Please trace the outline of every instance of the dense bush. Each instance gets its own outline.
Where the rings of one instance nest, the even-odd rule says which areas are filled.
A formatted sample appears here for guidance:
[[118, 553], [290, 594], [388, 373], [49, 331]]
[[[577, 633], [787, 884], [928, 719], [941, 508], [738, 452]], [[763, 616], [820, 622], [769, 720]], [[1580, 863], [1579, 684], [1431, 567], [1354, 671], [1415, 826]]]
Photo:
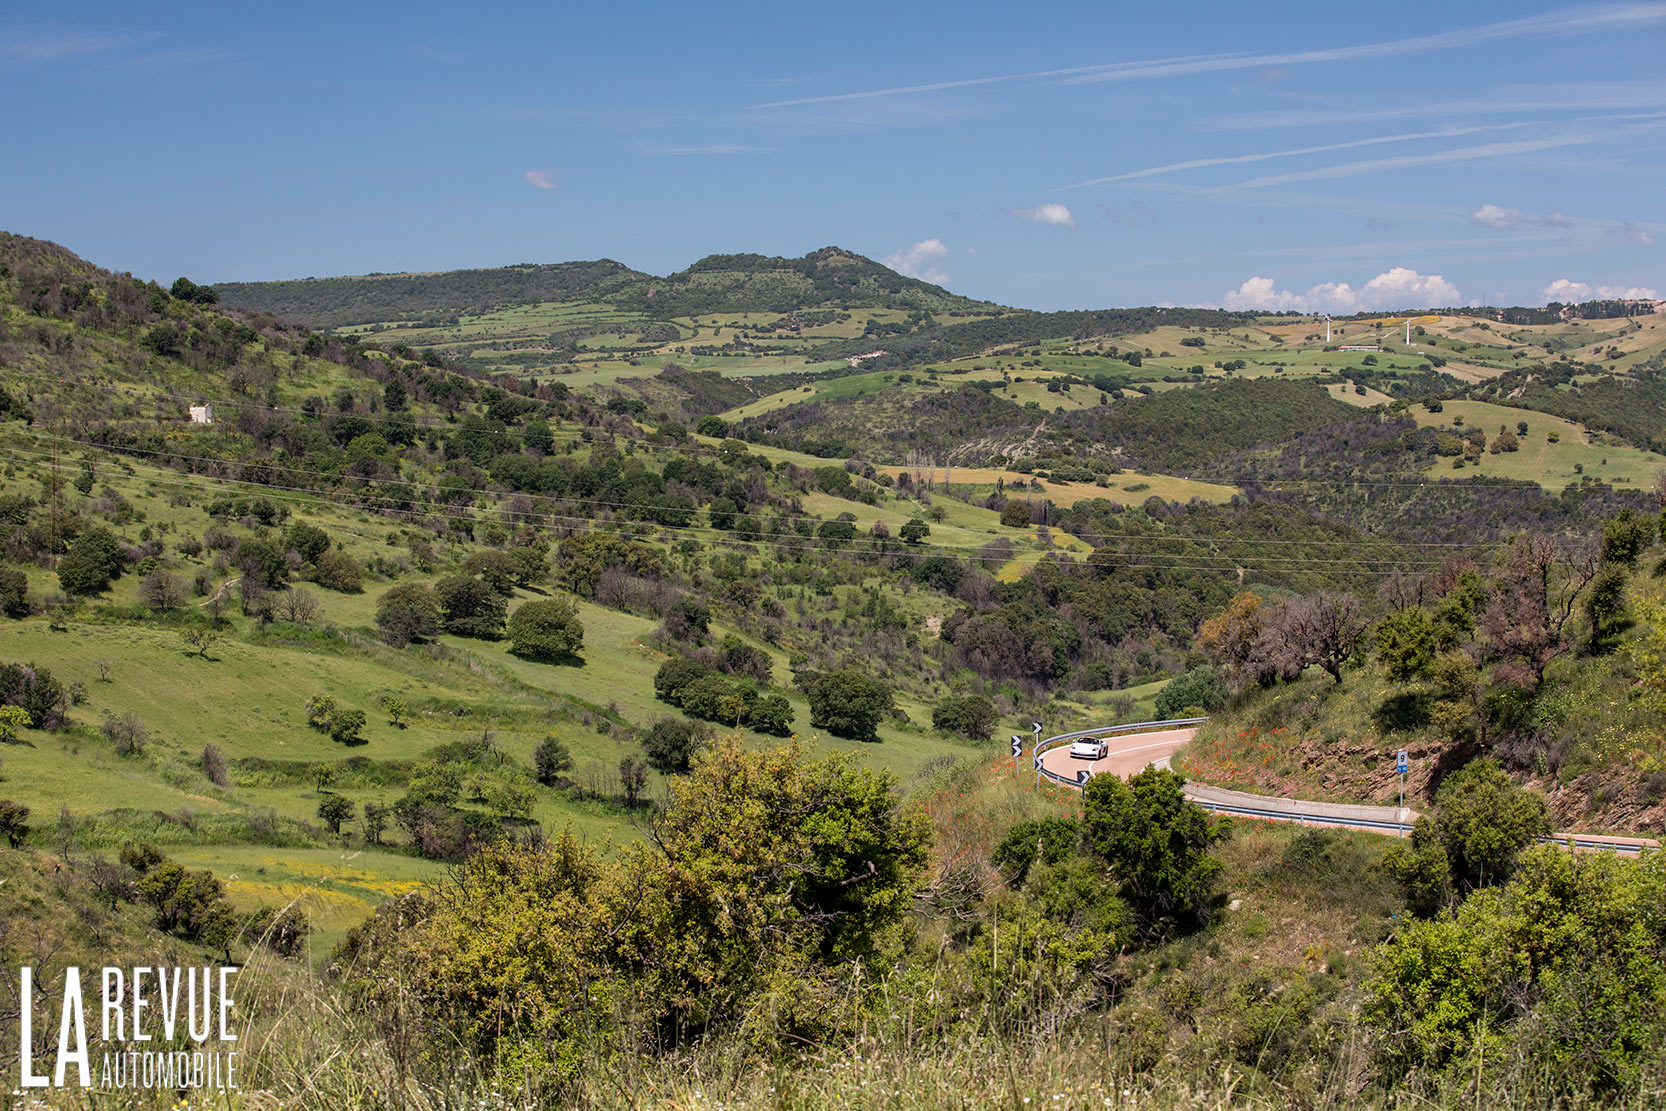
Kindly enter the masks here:
[[826, 729], [836, 736], [862, 741], [878, 741], [877, 726], [894, 709], [893, 694], [890, 685], [850, 667], [830, 672], [817, 678], [806, 692], [810, 705], [812, 727]]
[[932, 719], [934, 728], [974, 740], [988, 740], [999, 721], [999, 716], [992, 701], [982, 695], [950, 695], [941, 700], [933, 710]]
[[405, 582], [396, 584], [383, 594], [377, 603], [376, 622], [385, 640], [397, 648], [412, 642], [432, 639], [438, 633], [441, 609], [440, 596], [434, 588], [422, 583]]
[[496, 640], [502, 636], [507, 607], [505, 599], [481, 579], [466, 575], [460, 575], [439, 580], [435, 588], [438, 594], [442, 626], [446, 632], [479, 639]]
[[584, 627], [578, 619], [576, 607], [557, 599], [542, 599], [525, 603], [515, 610], [508, 622], [509, 652], [524, 658], [548, 662], [576, 656], [583, 645]]

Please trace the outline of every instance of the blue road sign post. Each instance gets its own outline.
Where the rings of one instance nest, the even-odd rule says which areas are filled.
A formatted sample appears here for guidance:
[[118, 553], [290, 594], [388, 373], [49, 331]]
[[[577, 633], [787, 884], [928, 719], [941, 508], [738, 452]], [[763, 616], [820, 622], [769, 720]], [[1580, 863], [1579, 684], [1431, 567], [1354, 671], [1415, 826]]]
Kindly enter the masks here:
[[1404, 799], [1405, 777], [1409, 770], [1409, 755], [1407, 750], [1402, 749], [1397, 752], [1396, 769], [1400, 777], [1400, 808], [1404, 810]]

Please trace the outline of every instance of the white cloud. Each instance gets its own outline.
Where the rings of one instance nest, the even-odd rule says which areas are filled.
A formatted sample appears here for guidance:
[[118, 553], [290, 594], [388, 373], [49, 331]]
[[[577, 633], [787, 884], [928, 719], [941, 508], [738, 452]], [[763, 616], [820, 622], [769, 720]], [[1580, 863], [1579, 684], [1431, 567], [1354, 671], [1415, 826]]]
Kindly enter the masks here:
[[1076, 227], [1076, 220], [1070, 209], [1063, 204], [1048, 202], [1031, 209], [1010, 209], [1011, 214], [1021, 218], [1055, 226]]
[[1546, 228], [1572, 228], [1572, 221], [1559, 210], [1544, 216], [1532, 217], [1520, 210], [1487, 203], [1468, 213], [1469, 223], [1501, 230], [1529, 225]]
[[917, 242], [902, 250], [885, 257], [882, 261], [889, 268], [903, 275], [940, 285], [949, 281], [949, 274], [936, 265], [936, 261], [948, 255], [948, 249], [939, 238], [932, 238]]
[[1424, 275], [1409, 268], [1395, 267], [1376, 276], [1357, 289], [1346, 283], [1327, 282], [1316, 285], [1303, 292], [1278, 289], [1273, 278], [1256, 276], [1249, 279], [1223, 297], [1223, 307], [1232, 310], [1296, 311], [1347, 314], [1365, 311], [1390, 311], [1411, 308], [1440, 307], [1462, 304], [1462, 295], [1456, 287], [1439, 275]]
[[1595, 285], [1562, 278], [1552, 282], [1541, 291], [1541, 297], [1544, 302], [1576, 303], [1594, 300], [1659, 300], [1661, 296], [1657, 289], [1645, 287], [1625, 287], [1610, 285]]
[[525, 180], [540, 190], [553, 191], [558, 189], [559, 169], [551, 168], [552, 169], [531, 170], [526, 171], [524, 175]]
[[1647, 230], [1628, 219], [1623, 219], [1612, 233], [1623, 237], [1641, 246], [1653, 246], [1656, 241], [1652, 234]]
[[1468, 220], [1473, 224], [1490, 227], [1501, 230], [1522, 225], [1528, 221], [1527, 215], [1518, 209], [1504, 208], [1494, 204], [1488, 203], [1469, 213]]

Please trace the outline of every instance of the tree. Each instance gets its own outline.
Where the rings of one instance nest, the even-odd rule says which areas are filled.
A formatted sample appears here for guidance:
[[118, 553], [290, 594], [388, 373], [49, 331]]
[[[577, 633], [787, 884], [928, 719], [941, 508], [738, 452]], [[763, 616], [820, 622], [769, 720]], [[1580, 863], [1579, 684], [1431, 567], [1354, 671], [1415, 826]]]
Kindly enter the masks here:
[[639, 758], [634, 755], [627, 755], [620, 761], [618, 768], [625, 804], [629, 809], [635, 809], [646, 788], [648, 772], [648, 766]]
[[31, 610], [27, 595], [28, 583], [27, 577], [22, 571], [7, 567], [0, 567], [0, 612], [11, 618], [20, 618], [28, 616]]
[[1569, 549], [1546, 537], [1520, 536], [1500, 556], [1480, 623], [1489, 657], [1498, 662], [1496, 677], [1531, 696], [1539, 690], [1547, 666], [1570, 647], [1564, 630], [1584, 590], [1600, 566], [1593, 552]]
[[758, 732], [777, 737], [791, 736], [794, 720], [794, 714], [790, 701], [778, 692], [761, 696], [752, 706], [747, 716], [747, 725]]
[[319, 604], [315, 595], [306, 589], [299, 587], [292, 587], [277, 596], [274, 611], [278, 619], [300, 625], [310, 624], [317, 619], [319, 612]]
[[1321, 666], [1339, 685], [1342, 681], [1342, 668], [1356, 653], [1367, 625], [1357, 598], [1352, 596], [1323, 593], [1295, 601], [1286, 607], [1284, 620], [1288, 628], [1287, 636], [1302, 648], [1305, 661]]
[[1505, 882], [1514, 871], [1519, 854], [1538, 838], [1551, 834], [1549, 811], [1544, 795], [1519, 788], [1491, 757], [1473, 761], [1444, 780], [1435, 798], [1435, 815], [1419, 818], [1412, 840], [1414, 850], [1425, 844], [1438, 844], [1448, 860], [1454, 890], [1461, 896], [1480, 887]]
[[390, 723], [401, 729], [405, 728], [404, 720], [408, 713], [408, 706], [403, 698], [396, 696], [388, 696], [382, 703], [384, 711], [387, 715]]
[[1533, 1100], [1543, 1106], [1624, 1106], [1630, 1092], [1642, 1091], [1666, 1030], [1661, 1000], [1666, 993], [1666, 973], [1659, 956], [1666, 948], [1666, 924], [1658, 910], [1666, 901], [1666, 871], [1657, 855], [1636, 863], [1606, 853], [1578, 854], [1543, 846], [1527, 851], [1509, 885], [1475, 894], [1451, 915], [1397, 927], [1365, 985], [1363, 1016], [1371, 1030], [1384, 1076], [1415, 1069], [1472, 1071], [1499, 1057], [1531, 1062]]
[[33, 720], [27, 710], [19, 706], [11, 705], [0, 705], [0, 743], [16, 743], [20, 735], [20, 730], [31, 725]]
[[289, 569], [286, 549], [276, 541], [249, 537], [237, 545], [234, 562], [246, 582], [251, 582], [267, 589], [275, 589], [283, 586], [288, 579]]
[[366, 800], [362, 808], [362, 822], [366, 841], [373, 845], [380, 844], [380, 837], [387, 825], [389, 814], [389, 808], [378, 801]]
[[334, 714], [329, 725], [329, 734], [333, 741], [351, 746], [365, 743], [360, 733], [367, 723], [367, 714], [361, 709], [348, 709]]
[[164, 570], [157, 569], [145, 576], [139, 583], [139, 596], [141, 601], [152, 609], [165, 614], [173, 612], [182, 606], [186, 599], [186, 587], [180, 578]]
[[898, 536], [904, 543], [912, 546], [921, 544], [930, 534], [930, 527], [922, 520], [915, 518], [903, 524], [899, 529]]
[[108, 588], [112, 580], [120, 576], [125, 567], [125, 555], [114, 535], [102, 527], [94, 526], [81, 531], [59, 563], [58, 576], [60, 586], [70, 595], [89, 596], [101, 593]]
[[204, 747], [199, 760], [200, 766], [205, 776], [216, 786], [225, 787], [230, 785], [230, 777], [223, 754], [217, 745], [210, 743]]
[[1622, 564], [1610, 563], [1602, 566], [1593, 578], [1584, 604], [1590, 626], [1588, 650], [1593, 655], [1602, 653], [1612, 647], [1616, 637], [1628, 624], [1626, 617], [1627, 603], [1626, 594], [1627, 576]]
[[541, 741], [534, 752], [534, 771], [537, 781], [546, 786], [556, 786], [573, 766], [573, 759], [567, 745], [551, 733]]
[[306, 772], [318, 791], [323, 792], [325, 788], [334, 783], [338, 775], [338, 768], [333, 764], [325, 762], [320, 762], [310, 765]]
[[877, 726], [894, 707], [892, 688], [888, 684], [852, 668], [845, 668], [823, 674], [807, 691], [813, 727], [826, 729], [836, 736], [862, 741], [878, 742]]
[[689, 770], [694, 754], [707, 741], [707, 729], [699, 723], [687, 717], [664, 716], [655, 721], [643, 738], [642, 743], [648, 764], [664, 774], [685, 773]]
[[332, 721], [338, 712], [337, 704], [332, 697], [324, 693], [318, 693], [308, 699], [304, 707], [309, 727], [322, 732], [328, 732]]
[[1633, 565], [1641, 553], [1653, 543], [1656, 522], [1655, 518], [1639, 514], [1629, 508], [1603, 523], [1601, 537], [1600, 558], [1602, 562], [1618, 564], [1627, 567]]
[[515, 583], [521, 572], [520, 564], [508, 552], [497, 549], [484, 549], [471, 553], [464, 561], [464, 570], [471, 575], [477, 575], [495, 592], [506, 597], [512, 594]]
[[1204, 809], [1184, 799], [1184, 777], [1170, 771], [1149, 767], [1125, 783], [1115, 775], [1093, 776], [1084, 791], [1083, 829], [1086, 844], [1107, 867], [1149, 936], [1206, 922], [1214, 910], [1216, 880], [1222, 867], [1208, 850], [1227, 835], [1224, 824], [1213, 821]]
[[1427, 610], [1413, 606], [1387, 615], [1378, 624], [1375, 639], [1377, 653], [1391, 682], [1409, 683], [1427, 676], [1433, 667], [1437, 648], [1437, 630], [1435, 620]]
[[191, 653], [201, 658], [208, 659], [208, 651], [220, 638], [220, 633], [209, 625], [193, 624], [181, 630], [181, 638]]
[[488, 789], [485, 800], [488, 809], [502, 820], [529, 821], [537, 800], [535, 792], [523, 782], [495, 783]]
[[1000, 516], [1000, 523], [1005, 527], [1027, 528], [1031, 522], [1031, 504], [1028, 500], [1016, 499], [1011, 499], [1003, 506]]
[[1254, 665], [1258, 644], [1262, 638], [1268, 614], [1260, 595], [1250, 592], [1240, 592], [1234, 596], [1223, 611], [1200, 624], [1194, 646], [1222, 669], [1239, 690], [1262, 673]]
[[478, 578], [464, 575], [442, 579], [436, 585], [444, 629], [453, 634], [481, 639], [496, 640], [502, 636], [507, 607], [504, 597]]
[[359, 593], [362, 588], [362, 572], [356, 560], [342, 550], [330, 549], [317, 557], [313, 574], [314, 581], [327, 589], [342, 593]]
[[0, 800], [0, 836], [4, 836], [9, 846], [15, 850], [21, 847], [28, 836], [29, 828], [27, 823], [30, 812], [29, 807], [9, 800]]
[[352, 817], [355, 809], [350, 800], [338, 794], [325, 792], [317, 808], [317, 816], [329, 825], [332, 833], [339, 836], [341, 824]]
[[140, 900], [150, 905], [155, 911], [155, 926], [189, 940], [211, 945], [228, 944], [235, 926], [235, 913], [225, 894], [223, 885], [207, 870], [189, 871], [174, 862], [165, 860], [151, 868], [138, 882], [136, 891]]
[[933, 710], [932, 719], [933, 727], [941, 731], [961, 736], [971, 740], [988, 740], [999, 721], [999, 715], [992, 701], [983, 695], [950, 695], [941, 700]]
[[434, 588], [424, 583], [397, 583], [382, 595], [377, 604], [376, 621], [384, 639], [394, 647], [403, 647], [409, 643], [429, 640], [438, 634], [441, 604], [439, 594]]
[[515, 610], [508, 623], [509, 652], [520, 657], [549, 662], [576, 656], [582, 647], [584, 630], [578, 618], [576, 606], [557, 599], [542, 599], [525, 603]]
[[1039, 859], [1042, 863], [1059, 864], [1076, 853], [1082, 838], [1082, 824], [1075, 818], [1046, 818], [1016, 822], [991, 854], [991, 861], [1014, 886], [1021, 885], [1030, 869]]
[[0, 705], [9, 705], [21, 708], [28, 714], [35, 728], [50, 731], [57, 730], [66, 724], [70, 698], [62, 684], [53, 677], [49, 669], [31, 664], [0, 664]]
[[1169, 681], [1158, 694], [1154, 702], [1154, 712], [1159, 719], [1173, 719], [1198, 710], [1206, 714], [1220, 709], [1226, 704], [1227, 692], [1215, 668], [1205, 665], [1193, 669]]
[[304, 563], [315, 563], [319, 557], [329, 550], [331, 543], [329, 535], [322, 529], [304, 522], [297, 521], [288, 528], [285, 540], [288, 549], [297, 553]]
[[141, 719], [131, 711], [118, 717], [105, 709], [101, 728], [103, 733], [112, 743], [117, 754], [123, 756], [140, 755], [149, 741], [148, 731]]

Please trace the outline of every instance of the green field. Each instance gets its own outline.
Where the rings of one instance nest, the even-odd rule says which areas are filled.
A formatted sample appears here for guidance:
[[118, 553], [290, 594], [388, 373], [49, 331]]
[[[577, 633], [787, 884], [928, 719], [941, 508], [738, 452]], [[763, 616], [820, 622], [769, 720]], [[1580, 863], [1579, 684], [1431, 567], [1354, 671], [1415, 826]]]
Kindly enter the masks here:
[[[1503, 428], [1515, 433], [1519, 422], [1525, 421], [1529, 429], [1516, 452], [1483, 453], [1479, 460], [1460, 469], [1464, 476], [1480, 475], [1535, 482], [1552, 491], [1587, 477], [1618, 485], [1645, 489], [1666, 467], [1666, 457], [1627, 445], [1601, 442], [1599, 437], [1576, 423], [1542, 413], [1475, 401], [1446, 402], [1441, 413], [1432, 413], [1416, 405], [1407, 411], [1423, 427], [1454, 428], [1454, 418], [1463, 418], [1459, 433], [1478, 427], [1486, 431], [1490, 440]], [[1433, 477], [1452, 477], [1451, 459], [1437, 459], [1426, 471]], [[1559, 437], [1558, 442], [1549, 442], [1551, 432]]]

